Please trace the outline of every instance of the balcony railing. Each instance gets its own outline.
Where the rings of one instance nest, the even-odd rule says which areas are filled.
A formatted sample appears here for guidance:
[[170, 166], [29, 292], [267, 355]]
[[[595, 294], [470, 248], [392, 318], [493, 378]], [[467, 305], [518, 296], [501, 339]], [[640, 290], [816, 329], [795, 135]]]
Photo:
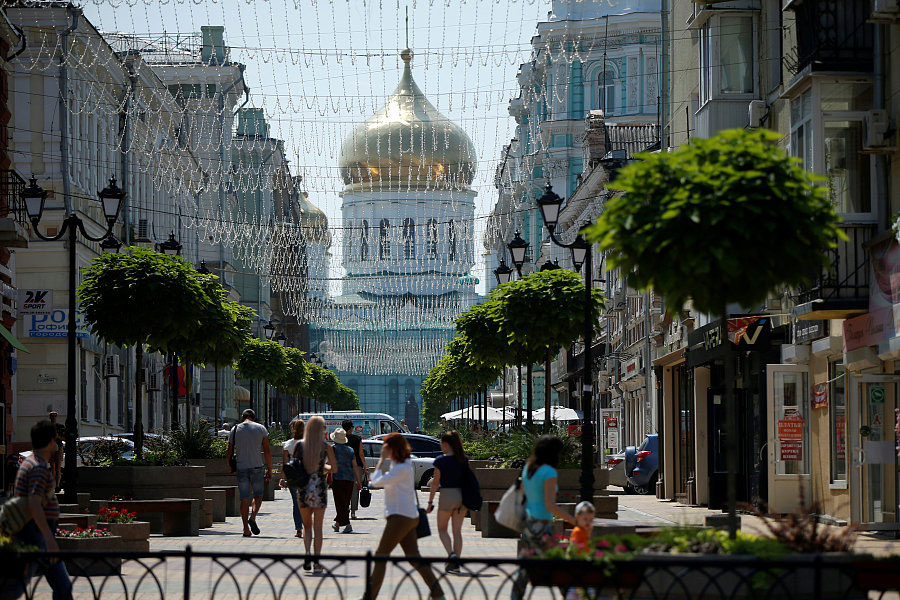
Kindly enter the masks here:
[[873, 56], [874, 26], [867, 22], [871, 12], [871, 3], [861, 0], [803, 0], [790, 5], [796, 16], [797, 47], [795, 56], [785, 56], [786, 66], [796, 75], [808, 66], [817, 71], [840, 71], [873, 72]]
[[843, 301], [848, 304], [858, 300], [865, 306], [868, 302], [870, 279], [870, 270], [868, 262], [868, 255], [865, 245], [876, 233], [876, 224], [842, 224], [841, 229], [848, 238], [840, 241], [829, 254], [828, 266], [808, 284], [799, 286], [798, 304], [803, 304], [814, 301]]
[[21, 194], [26, 186], [26, 182], [20, 177], [16, 171], [10, 170], [0, 170], [0, 218], [13, 218], [24, 227], [27, 223], [27, 217]]

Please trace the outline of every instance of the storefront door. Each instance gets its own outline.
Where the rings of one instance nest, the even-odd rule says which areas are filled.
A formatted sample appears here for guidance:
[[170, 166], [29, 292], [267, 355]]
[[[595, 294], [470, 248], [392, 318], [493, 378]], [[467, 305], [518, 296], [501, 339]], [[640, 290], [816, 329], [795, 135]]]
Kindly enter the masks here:
[[851, 519], [866, 529], [900, 529], [898, 522], [897, 437], [895, 429], [899, 376], [859, 375], [852, 378], [850, 405], [850, 441], [852, 466], [851, 471]]
[[769, 364], [766, 369], [768, 418], [767, 430], [768, 434], [767, 452], [768, 456], [768, 509], [770, 513], [791, 513], [800, 503], [802, 498], [807, 504], [811, 503], [809, 488], [810, 445], [809, 441], [810, 429], [809, 424], [810, 408], [808, 367], [803, 365]]

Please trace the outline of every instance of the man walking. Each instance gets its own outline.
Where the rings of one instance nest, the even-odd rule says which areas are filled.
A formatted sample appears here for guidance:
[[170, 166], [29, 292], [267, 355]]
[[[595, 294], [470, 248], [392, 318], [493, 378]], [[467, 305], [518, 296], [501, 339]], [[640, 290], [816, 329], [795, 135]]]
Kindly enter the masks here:
[[[344, 420], [341, 425], [347, 435], [347, 444], [354, 452], [356, 462], [362, 471], [361, 486], [367, 486], [368, 482], [368, 473], [364, 458], [362, 447], [362, 438], [354, 433], [354, 428], [352, 420]], [[350, 520], [357, 520], [356, 512], [359, 504], [360, 487], [354, 485], [351, 497], [351, 505]]]
[[[14, 495], [18, 497], [27, 497], [32, 517], [16, 536], [16, 540], [23, 545], [36, 547], [45, 552], [57, 552], [58, 547], [54, 537], [56, 526], [60, 513], [58, 501], [55, 494], [55, 482], [50, 462], [57, 448], [56, 440], [57, 432], [56, 426], [48, 420], [41, 420], [32, 427], [31, 434], [33, 454], [22, 462], [17, 472]], [[64, 563], [56, 558], [37, 560], [34, 569], [42, 572], [53, 592], [53, 600], [72, 600], [72, 584]]]
[[[262, 503], [265, 484], [271, 479], [271, 466], [272, 462], [267, 429], [256, 421], [255, 411], [247, 409], [242, 412], [242, 422], [233, 427], [230, 433], [227, 454], [229, 463], [232, 467], [232, 472], [236, 472], [240, 498], [240, 508], [243, 525], [243, 536], [259, 535], [260, 531], [256, 519]], [[261, 451], [265, 456], [265, 471], [262, 463]], [[251, 496], [253, 501], [252, 513], [250, 508]]]

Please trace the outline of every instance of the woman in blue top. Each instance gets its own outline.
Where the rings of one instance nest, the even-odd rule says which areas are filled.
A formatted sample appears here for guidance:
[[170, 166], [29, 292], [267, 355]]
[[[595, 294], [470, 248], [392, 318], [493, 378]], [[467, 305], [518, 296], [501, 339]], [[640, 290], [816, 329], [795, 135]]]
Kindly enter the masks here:
[[[434, 510], [434, 495], [440, 489], [438, 508], [437, 525], [440, 539], [448, 554], [449, 559], [446, 568], [447, 573], [459, 573], [460, 567], [458, 560], [462, 550], [463, 539], [461, 530], [467, 511], [462, 500], [463, 475], [468, 468], [468, 461], [463, 450], [461, 438], [458, 432], [454, 430], [441, 434], [440, 441], [443, 456], [436, 458], [433, 464], [434, 470], [427, 509], [428, 514]], [[452, 544], [448, 527], [452, 520]]]
[[[543, 435], [537, 441], [522, 473], [522, 484], [526, 502], [526, 523], [522, 535], [522, 550], [520, 557], [528, 556], [534, 550], [539, 549], [544, 536], [552, 536], [552, 521], [554, 516], [575, 526], [575, 518], [559, 508], [556, 502], [558, 473], [556, 469], [564, 443], [555, 436]], [[527, 573], [521, 570], [516, 575], [513, 587], [512, 596], [514, 600], [520, 600], [524, 595], [527, 578]]]

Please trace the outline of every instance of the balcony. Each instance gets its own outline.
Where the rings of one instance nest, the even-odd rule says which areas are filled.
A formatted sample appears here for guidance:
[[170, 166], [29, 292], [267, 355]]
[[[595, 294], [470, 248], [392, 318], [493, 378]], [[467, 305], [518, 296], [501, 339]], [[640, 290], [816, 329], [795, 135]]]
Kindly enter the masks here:
[[873, 69], [873, 52], [874, 26], [866, 21], [871, 15], [871, 6], [869, 2], [858, 0], [793, 0], [787, 7], [795, 12], [796, 22], [797, 46], [793, 56], [785, 54], [785, 64], [794, 76], [808, 68], [813, 71], [830, 71], [871, 73]]
[[876, 234], [877, 228], [875, 224], [844, 224], [840, 227], [848, 239], [839, 241], [837, 246], [831, 251], [826, 269], [809, 282], [798, 287], [797, 292], [797, 304], [793, 309], [793, 315], [801, 320], [841, 319], [847, 318], [867, 312], [869, 302], [870, 268], [867, 244]]
[[25, 228], [27, 224], [27, 218], [21, 194], [27, 184], [14, 170], [0, 170], [0, 247], [28, 247], [28, 236]]

